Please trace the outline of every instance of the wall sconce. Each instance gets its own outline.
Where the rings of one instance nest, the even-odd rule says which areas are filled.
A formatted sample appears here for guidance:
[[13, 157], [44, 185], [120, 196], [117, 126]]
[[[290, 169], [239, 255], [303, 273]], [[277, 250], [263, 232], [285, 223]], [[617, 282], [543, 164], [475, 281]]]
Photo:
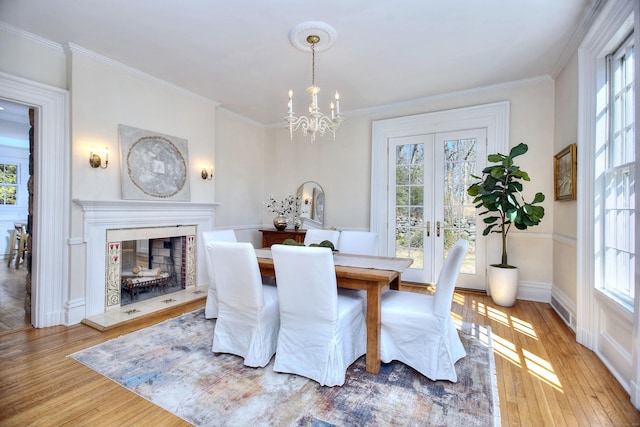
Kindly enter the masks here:
[[108, 166], [108, 147], [105, 147], [104, 156], [104, 167], [102, 164], [102, 160], [100, 156], [94, 152], [93, 146], [90, 150], [89, 161], [90, 166], [93, 168], [99, 168], [106, 169]]
[[203, 180], [212, 180], [213, 178], [213, 167], [212, 165], [208, 171], [206, 168], [207, 167], [203, 167], [201, 172], [201, 176]]

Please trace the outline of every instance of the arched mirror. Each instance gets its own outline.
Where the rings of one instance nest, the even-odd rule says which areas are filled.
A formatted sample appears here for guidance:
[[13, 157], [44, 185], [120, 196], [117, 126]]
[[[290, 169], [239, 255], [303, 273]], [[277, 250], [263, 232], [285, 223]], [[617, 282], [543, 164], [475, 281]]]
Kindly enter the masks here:
[[300, 205], [298, 214], [302, 223], [301, 227], [304, 229], [311, 228], [322, 228], [324, 224], [324, 206], [325, 198], [323, 188], [317, 183], [312, 181], [308, 181], [299, 186], [297, 191], [297, 195], [300, 199]]

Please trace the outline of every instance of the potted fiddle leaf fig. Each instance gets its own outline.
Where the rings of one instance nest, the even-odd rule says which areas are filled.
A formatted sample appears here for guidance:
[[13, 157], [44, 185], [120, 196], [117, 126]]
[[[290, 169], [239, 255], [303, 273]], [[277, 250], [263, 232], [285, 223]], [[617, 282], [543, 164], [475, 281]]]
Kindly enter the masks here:
[[512, 306], [515, 302], [518, 284], [518, 268], [508, 263], [507, 238], [512, 226], [521, 231], [539, 224], [544, 215], [544, 208], [538, 204], [545, 200], [544, 193], [537, 192], [531, 202], [526, 202], [522, 193], [523, 187], [523, 181], [530, 181], [529, 174], [513, 163], [515, 158], [528, 152], [528, 145], [521, 143], [511, 149], [508, 155], [498, 153], [488, 155], [488, 161], [493, 164], [483, 169], [482, 176], [471, 175], [478, 180], [467, 189], [467, 193], [474, 198], [475, 207], [484, 210], [480, 212], [485, 225], [484, 236], [494, 233], [500, 234], [502, 239], [501, 263], [491, 265], [489, 271], [489, 289], [493, 300], [496, 304], [504, 306]]

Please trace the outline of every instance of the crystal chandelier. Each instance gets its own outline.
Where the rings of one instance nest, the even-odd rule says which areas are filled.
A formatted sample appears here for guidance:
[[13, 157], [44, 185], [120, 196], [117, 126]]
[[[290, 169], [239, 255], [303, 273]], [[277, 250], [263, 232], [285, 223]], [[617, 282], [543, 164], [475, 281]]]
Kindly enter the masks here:
[[312, 53], [312, 85], [307, 90], [311, 97], [311, 102], [309, 106], [309, 116], [300, 116], [296, 117], [293, 110], [293, 93], [291, 89], [289, 90], [288, 113], [285, 118], [290, 134], [290, 138], [293, 139], [293, 132], [301, 128], [304, 135], [310, 134], [313, 142], [318, 132], [322, 137], [327, 130], [331, 131], [335, 140], [335, 132], [344, 120], [340, 112], [339, 99], [339, 95], [337, 90], [335, 94], [335, 103], [331, 101], [330, 108], [330, 117], [322, 113], [318, 106], [318, 95], [320, 88], [315, 85], [315, 52], [316, 44], [320, 42], [320, 36], [315, 34], [311, 34], [306, 37], [306, 41], [310, 44], [310, 49]]

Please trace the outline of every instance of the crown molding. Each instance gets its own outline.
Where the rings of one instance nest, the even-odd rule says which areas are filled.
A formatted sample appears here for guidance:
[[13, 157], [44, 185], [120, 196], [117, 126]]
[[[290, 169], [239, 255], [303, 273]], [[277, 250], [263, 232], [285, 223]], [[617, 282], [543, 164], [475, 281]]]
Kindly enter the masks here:
[[574, 29], [569, 40], [555, 63], [551, 73], [552, 78], [555, 80], [567, 64], [572, 55], [576, 52], [585, 36], [597, 18], [604, 6], [607, 0], [592, 0], [585, 12], [581, 20]]
[[215, 107], [219, 107], [220, 103], [173, 84], [154, 76], [92, 51], [71, 42], [66, 42], [63, 47], [65, 55], [70, 56], [75, 54], [87, 57], [97, 62], [100, 62], [128, 74], [146, 81], [163, 86], [196, 99], [210, 104]]
[[25, 31], [0, 21], [0, 30], [13, 36], [24, 39], [28, 41], [45, 47], [53, 50], [59, 53], [64, 53], [63, 47], [58, 43], [49, 40], [31, 33]]

